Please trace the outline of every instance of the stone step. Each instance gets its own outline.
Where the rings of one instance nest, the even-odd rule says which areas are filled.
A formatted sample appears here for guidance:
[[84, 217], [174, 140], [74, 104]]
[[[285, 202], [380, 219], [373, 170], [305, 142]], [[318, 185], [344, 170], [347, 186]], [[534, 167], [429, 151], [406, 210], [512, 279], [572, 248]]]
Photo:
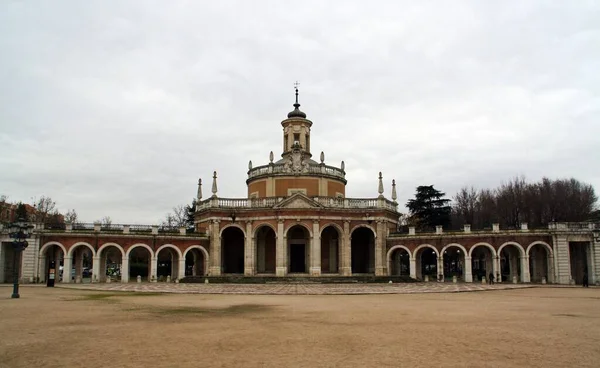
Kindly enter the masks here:
[[278, 276], [241, 276], [233, 275], [231, 276], [187, 276], [179, 281], [182, 283], [204, 283], [206, 279], [210, 283], [229, 283], [252, 284], [264, 284], [283, 283], [287, 284], [296, 283], [316, 284], [351, 283], [389, 283], [390, 280], [394, 283], [408, 283], [417, 282], [417, 280], [412, 279], [408, 276], [328, 276], [324, 277], [296, 276], [276, 277]]

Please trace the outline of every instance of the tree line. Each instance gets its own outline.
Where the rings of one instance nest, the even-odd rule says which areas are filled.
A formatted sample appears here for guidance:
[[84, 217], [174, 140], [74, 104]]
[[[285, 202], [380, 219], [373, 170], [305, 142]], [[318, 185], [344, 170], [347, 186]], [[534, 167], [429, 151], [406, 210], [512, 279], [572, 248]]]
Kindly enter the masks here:
[[592, 186], [574, 179], [554, 179], [544, 178], [536, 182], [527, 182], [524, 177], [516, 177], [492, 189], [478, 189], [471, 187], [462, 187], [451, 200], [445, 197], [445, 193], [437, 190], [432, 186], [418, 186], [415, 198], [407, 202], [409, 213], [405, 220], [406, 225], [415, 226], [422, 230], [429, 230], [438, 225], [443, 225], [445, 229], [458, 230], [465, 224], [470, 224], [473, 229], [482, 229], [491, 228], [493, 223], [499, 223], [502, 228], [517, 229], [521, 223], [527, 223], [530, 228], [546, 227], [550, 222], [567, 222], [600, 221], [600, 212], [596, 206], [598, 198]]

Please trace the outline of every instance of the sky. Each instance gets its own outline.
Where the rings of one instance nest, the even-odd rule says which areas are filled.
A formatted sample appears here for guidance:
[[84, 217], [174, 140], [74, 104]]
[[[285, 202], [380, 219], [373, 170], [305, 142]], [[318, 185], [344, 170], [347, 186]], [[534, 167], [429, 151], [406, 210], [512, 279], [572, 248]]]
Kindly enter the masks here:
[[158, 224], [174, 206], [191, 203], [202, 177], [204, 197], [209, 197], [213, 171], [217, 171], [219, 197], [245, 198], [248, 160], [256, 166], [268, 163], [270, 150], [278, 157], [282, 151], [282, 121], [293, 108], [295, 80], [300, 82], [300, 108], [312, 122], [311, 147], [315, 159], [324, 150], [327, 165], [338, 166], [345, 160], [348, 197], [371, 198], [378, 196], [378, 173], [382, 171], [386, 196], [391, 198], [391, 180], [396, 179], [399, 204], [413, 197], [418, 185], [433, 185], [451, 197], [462, 187], [492, 188], [520, 174], [529, 179], [574, 177], [600, 190], [600, 2], [596, 1], [301, 1], [179, 1], [75, 0], [5, 1], [0, 3], [0, 192], [13, 201], [31, 202], [42, 196], [52, 197], [61, 213], [74, 208], [82, 221], [92, 222], [108, 215], [114, 223]]

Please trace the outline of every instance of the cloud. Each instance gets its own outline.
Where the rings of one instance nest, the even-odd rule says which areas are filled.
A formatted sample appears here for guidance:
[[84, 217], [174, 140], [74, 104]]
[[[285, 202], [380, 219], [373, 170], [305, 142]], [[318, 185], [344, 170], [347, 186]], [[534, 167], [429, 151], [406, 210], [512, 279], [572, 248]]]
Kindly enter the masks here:
[[592, 2], [550, 3], [541, 1], [489, 3], [472, 1], [405, 3], [346, 1], [343, 6], [314, 0], [291, 5], [274, 1], [174, 2], [169, 4], [157, 1], [86, 2], [67, 1], [34, 3], [12, 1], [0, 3], [0, 100], [0, 190], [14, 200], [30, 201], [31, 197], [51, 196], [63, 211], [75, 207], [84, 220], [92, 221], [108, 215], [117, 223], [158, 223], [174, 205], [189, 203], [196, 192], [196, 180], [202, 176], [208, 194], [213, 170], [218, 172], [220, 197], [244, 197], [248, 160], [256, 166], [267, 163], [269, 151], [281, 154], [281, 121], [293, 107], [292, 82], [300, 79], [302, 108], [313, 122], [312, 148], [316, 157], [322, 149], [330, 166], [346, 161], [348, 197], [376, 197], [378, 172], [383, 171], [386, 194], [391, 195], [391, 179], [397, 180], [400, 204], [408, 201], [417, 185], [432, 184], [451, 195], [462, 186], [490, 187], [520, 173], [531, 179], [574, 176], [599, 188], [597, 147], [600, 127], [596, 120], [600, 109], [600, 74], [596, 71], [600, 58], [600, 7]]

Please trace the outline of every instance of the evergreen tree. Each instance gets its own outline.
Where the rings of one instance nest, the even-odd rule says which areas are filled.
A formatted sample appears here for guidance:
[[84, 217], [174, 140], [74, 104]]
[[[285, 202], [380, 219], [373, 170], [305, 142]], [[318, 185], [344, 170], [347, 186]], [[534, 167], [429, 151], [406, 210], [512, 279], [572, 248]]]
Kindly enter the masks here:
[[15, 220], [21, 220], [28, 221], [28, 216], [26, 208], [24, 204], [20, 202], [19, 202], [17, 206], [15, 217]]
[[186, 206], [186, 222], [188, 230], [189, 230], [193, 231], [195, 228], [195, 224], [194, 222], [195, 218], [196, 206], [196, 199], [193, 199], [191, 205]]
[[410, 212], [411, 222], [421, 229], [430, 229], [438, 225], [442, 225], [446, 228], [450, 225], [451, 215], [451, 206], [449, 205], [450, 199], [444, 198], [445, 193], [437, 190], [431, 185], [429, 186], [420, 186], [416, 188], [417, 191], [414, 199], [409, 200], [406, 205]]

